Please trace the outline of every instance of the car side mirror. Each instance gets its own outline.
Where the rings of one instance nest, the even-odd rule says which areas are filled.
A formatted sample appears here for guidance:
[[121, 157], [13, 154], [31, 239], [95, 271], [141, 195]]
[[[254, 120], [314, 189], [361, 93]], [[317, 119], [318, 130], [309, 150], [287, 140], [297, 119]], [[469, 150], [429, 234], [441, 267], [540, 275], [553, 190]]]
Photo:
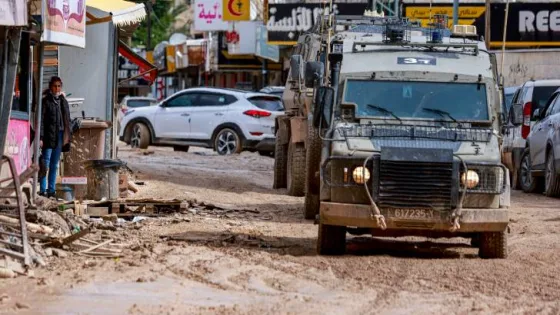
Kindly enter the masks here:
[[532, 117], [537, 120], [541, 119], [541, 117], [542, 113], [541, 108], [537, 108], [533, 113]]
[[300, 55], [292, 55], [290, 61], [290, 78], [292, 81], [301, 82], [303, 75], [303, 57]]
[[513, 104], [511, 107], [511, 116], [512, 124], [516, 126], [518, 126], [522, 124], [523, 122], [523, 106], [520, 104]]
[[315, 62], [307, 62], [305, 66], [305, 86], [308, 88], [314, 88], [320, 85], [321, 82], [323, 78], [324, 66], [325, 65], [321, 62], [313, 61]]
[[313, 126], [316, 128], [325, 127], [329, 127], [331, 123], [332, 113], [334, 103], [334, 99], [335, 93], [332, 87], [321, 86], [316, 89], [314, 101], [313, 120]]

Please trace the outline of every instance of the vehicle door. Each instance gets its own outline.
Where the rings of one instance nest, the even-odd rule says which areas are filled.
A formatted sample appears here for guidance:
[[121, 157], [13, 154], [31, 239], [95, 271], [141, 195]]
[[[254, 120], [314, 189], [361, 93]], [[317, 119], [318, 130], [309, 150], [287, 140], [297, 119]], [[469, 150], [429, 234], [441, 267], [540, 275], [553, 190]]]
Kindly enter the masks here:
[[154, 125], [156, 137], [160, 138], [177, 139], [188, 139], [190, 132], [189, 117], [190, 119], [190, 111], [198, 96], [196, 93], [191, 92], [187, 92], [176, 95], [162, 103], [156, 112]]
[[560, 164], [559, 166], [560, 160], [560, 94], [559, 92], [555, 101], [553, 110], [552, 110], [548, 126], [548, 139], [552, 142], [553, 153], [555, 161], [556, 166], [556, 170], [560, 170]]
[[225, 121], [230, 105], [236, 102], [237, 98], [232, 95], [214, 92], [199, 92], [199, 97], [194, 105], [190, 110], [191, 116], [190, 115], [191, 137], [192, 139], [203, 140], [210, 140], [216, 127]]
[[[517, 127], [514, 123], [514, 107], [510, 105], [507, 115], [507, 119], [505, 124], [504, 133], [504, 139], [502, 153], [502, 161], [507, 168], [512, 172], [514, 171], [513, 154], [514, 139], [516, 134]], [[520, 88], [515, 92], [511, 104], [520, 104], [521, 102], [522, 90], [524, 89]]]
[[543, 111], [533, 127], [531, 132], [530, 143], [532, 167], [535, 169], [544, 169], [546, 158], [546, 148], [549, 132], [552, 128], [553, 124], [553, 114], [558, 103], [560, 103], [560, 97], [555, 93], [544, 106], [539, 110]]

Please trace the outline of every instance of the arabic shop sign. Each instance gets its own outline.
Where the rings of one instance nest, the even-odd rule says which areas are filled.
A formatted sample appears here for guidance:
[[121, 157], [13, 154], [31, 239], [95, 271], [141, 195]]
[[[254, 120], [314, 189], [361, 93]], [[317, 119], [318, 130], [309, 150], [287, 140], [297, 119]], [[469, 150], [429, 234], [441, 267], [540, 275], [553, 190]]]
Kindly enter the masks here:
[[268, 8], [268, 20], [266, 24], [268, 32], [268, 43], [279, 45], [292, 45], [296, 43], [300, 34], [310, 31], [314, 25], [318, 23], [322, 14], [327, 14], [333, 11], [337, 15], [363, 15], [365, 10], [369, 7], [367, 3], [340, 3], [336, 2], [332, 8], [321, 3], [279, 3], [275, 4], [269, 3]]
[[228, 31], [228, 22], [224, 21], [222, 16], [223, 10], [223, 5], [222, 0], [195, 0], [194, 19], [194, 29], [201, 32], [208, 31]]
[[[511, 48], [544, 47], [560, 47], [560, 9], [558, 3], [510, 3], [509, 7], [508, 26], [506, 32], [506, 47]], [[503, 27], [505, 20], [505, 3], [491, 3], [491, 14], [490, 47], [494, 48], [502, 46], [503, 34]]]
[[[434, 3], [403, 3], [403, 8], [404, 16], [408, 18], [412, 21], [420, 21], [423, 28], [424, 27], [429, 27], [430, 19], [436, 14], [446, 15], [449, 17], [448, 26], [451, 30], [453, 22], [453, 8], [452, 4]], [[484, 36], [485, 26], [485, 3], [469, 3], [459, 5], [458, 18], [458, 24], [463, 25], [472, 25], [476, 26], [478, 35]]]

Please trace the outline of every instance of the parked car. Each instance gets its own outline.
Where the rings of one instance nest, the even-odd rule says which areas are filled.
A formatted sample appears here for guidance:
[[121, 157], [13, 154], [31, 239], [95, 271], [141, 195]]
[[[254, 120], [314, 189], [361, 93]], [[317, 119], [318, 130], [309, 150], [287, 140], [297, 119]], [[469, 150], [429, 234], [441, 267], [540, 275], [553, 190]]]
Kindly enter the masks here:
[[213, 148], [220, 155], [239, 153], [243, 150], [256, 151], [264, 155], [269, 155], [274, 151], [275, 143], [275, 117], [282, 114], [283, 108], [280, 97], [268, 94], [229, 89], [207, 88], [191, 88], [176, 93], [164, 100], [156, 106], [144, 107], [127, 110], [122, 122], [123, 127], [120, 133], [120, 139], [133, 147], [145, 148], [151, 145], [166, 145], [173, 146], [176, 151], [188, 151], [190, 146]]
[[543, 108], [537, 108], [533, 113], [535, 123], [527, 139], [527, 147], [524, 152], [521, 159], [521, 187], [526, 192], [542, 192], [543, 187], [546, 196], [560, 196], [560, 88], [549, 98], [549, 100]]
[[520, 178], [522, 171], [521, 158], [526, 147], [526, 139], [535, 121], [533, 114], [536, 109], [540, 109], [542, 111], [549, 98], [560, 86], [560, 80], [532, 80], [523, 84], [515, 93], [512, 100], [512, 104], [508, 113], [506, 125], [504, 129], [504, 139], [502, 151], [502, 162], [509, 170], [512, 189], [520, 189]]
[[513, 98], [515, 94], [520, 88], [520, 86], [516, 86], [512, 87], [506, 87], [504, 90], [504, 98], [505, 112], [509, 111], [509, 110], [511, 107]]
[[125, 96], [119, 105], [119, 109], [117, 113], [117, 120], [119, 124], [119, 132], [120, 130], [120, 125], [123, 118], [126, 112], [130, 108], [136, 108], [143, 107], [152, 106], [157, 104], [157, 100], [155, 98], [145, 97], [141, 97]]
[[268, 86], [263, 88], [258, 92], [264, 93], [276, 95], [282, 98], [285, 88], [284, 86]]

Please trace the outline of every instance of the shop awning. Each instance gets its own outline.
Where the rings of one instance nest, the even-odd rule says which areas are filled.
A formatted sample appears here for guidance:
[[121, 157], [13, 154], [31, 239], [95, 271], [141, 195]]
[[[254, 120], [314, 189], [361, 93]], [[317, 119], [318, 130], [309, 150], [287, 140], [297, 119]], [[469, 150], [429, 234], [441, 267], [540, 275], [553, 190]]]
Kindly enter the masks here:
[[[157, 67], [156, 67], [145, 59], [137, 54], [129, 47], [123, 42], [119, 40], [118, 52], [125, 58], [139, 67], [139, 73], [138, 77], [142, 76], [145, 80], [149, 81], [150, 86], [156, 79], [157, 75]], [[134, 78], [130, 78], [126, 80], [130, 80]]]
[[88, 11], [88, 17], [90, 20], [89, 24], [112, 21], [118, 26], [139, 23], [146, 17], [146, 12], [144, 4], [139, 4], [122, 0], [86, 0], [87, 7], [94, 8], [107, 14], [105, 15], [98, 14]]

